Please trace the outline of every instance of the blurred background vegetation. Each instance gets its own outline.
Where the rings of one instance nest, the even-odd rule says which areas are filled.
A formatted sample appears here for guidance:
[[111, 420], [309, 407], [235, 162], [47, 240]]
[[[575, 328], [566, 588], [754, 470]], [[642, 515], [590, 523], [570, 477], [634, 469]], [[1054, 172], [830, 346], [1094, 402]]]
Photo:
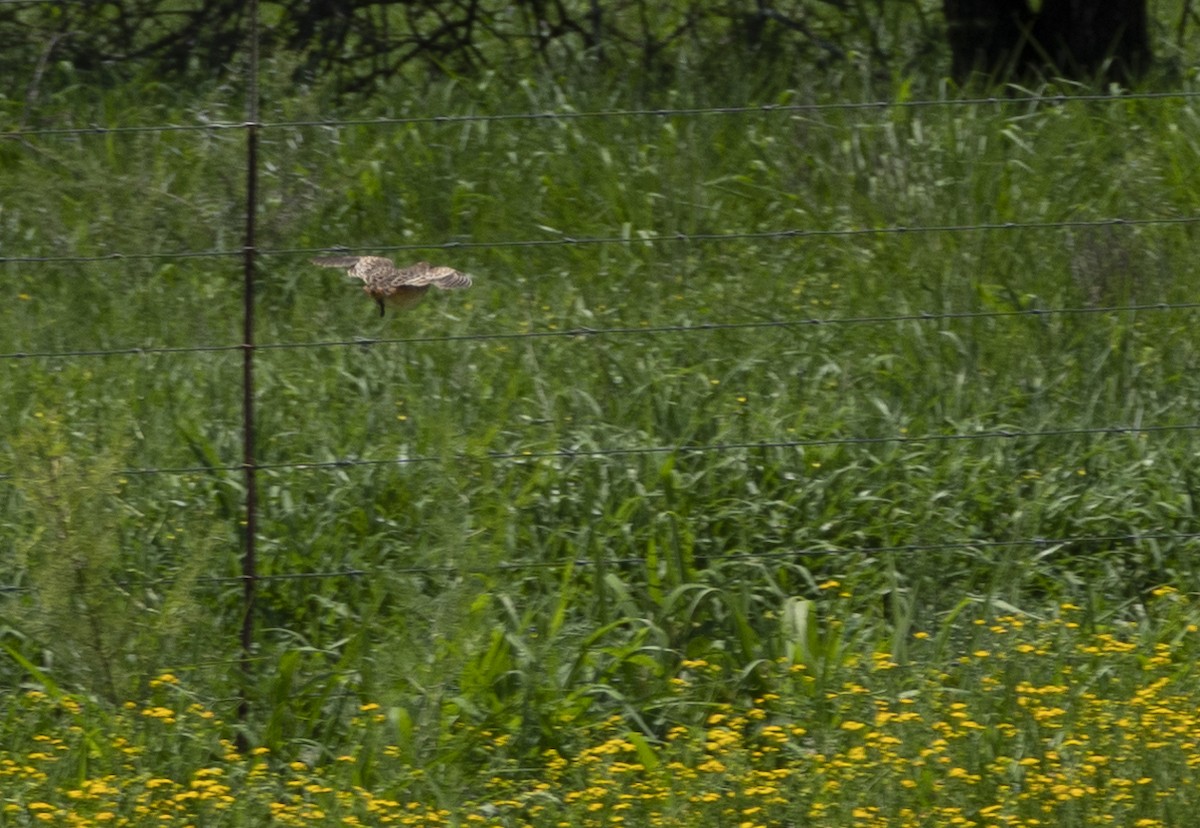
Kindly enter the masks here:
[[[749, 58], [763, 72], [802, 66], [816, 73], [847, 62], [854, 53], [866, 55], [883, 71], [903, 72], [938, 50], [944, 37], [940, 17], [927, 3], [873, 0], [775, 3], [747, 0], [714, 3], [577, 0], [528, 0], [512, 3], [489, 0], [392, 1], [366, 2], [261, 2], [261, 47], [264, 57], [290, 54], [297, 78], [332, 77], [346, 92], [368, 92], [407, 69], [438, 76], [471, 74], [487, 70], [512, 79], [536, 71], [608, 71], [628, 76], [631, 68], [651, 81], [664, 82], [680, 69], [719, 71]], [[247, 4], [222, 0], [182, 3], [171, 0], [117, 0], [113, 2], [7, 3], [0, 7], [0, 66], [8, 76], [65, 63], [78, 71], [107, 73], [120, 78], [139, 67], [174, 76], [223, 74], [246, 57]]]
[[[790, 2], [262, 3], [257, 382], [261, 573], [251, 674], [239, 670], [245, 485], [240, 465], [241, 335], [248, 23], [243, 2], [0, 3], [0, 382], [1, 691], [86, 699], [88, 762], [133, 777], [112, 730], [166, 764], [175, 745], [155, 727], [195, 704], [205, 713], [173, 775], [186, 781], [238, 731], [281, 768], [326, 764], [338, 782], [447, 804], [476, 794], [480, 769], [537, 768], [549, 749], [580, 756], [612, 729], [637, 734], [646, 759], [675, 727], [698, 728], [718, 706], [760, 710], [777, 690], [788, 700], [768, 715], [810, 731], [787, 745], [793, 757], [852, 748], [843, 717], [870, 719], [869, 703], [919, 696], [930, 722], [980, 682], [1060, 681], [1075, 656], [1046, 636], [1113, 636], [1153, 647], [1189, 642], [1198, 559], [1195, 453], [1200, 377], [1194, 301], [1200, 135], [1191, 2], [1158, 5], [1146, 22], [1143, 73], [1118, 90], [1104, 60], [1010, 43], [966, 50], [985, 77], [967, 94], [953, 21], [1036, 23], [1059, 3]], [[366, 253], [445, 260], [478, 276], [475, 287], [381, 322], [361, 293], [306, 262], [335, 244]], [[0, 722], [8, 743], [28, 754], [65, 711], [30, 700]], [[30, 799], [79, 783], [79, 766], [29, 782]], [[981, 765], [1018, 748], [998, 737], [957, 760]], [[1020, 750], [1049, 756], [1055, 738], [1028, 727]], [[1029, 621], [1028, 653], [1006, 649], [1004, 635]], [[1011, 704], [981, 692], [971, 700], [999, 719]], [[1143, 677], [1131, 659], [1116, 684], [1136, 688]], [[1158, 772], [1132, 749], [1133, 779]], [[1030, 661], [980, 663], [991, 649]], [[125, 716], [127, 699], [156, 713]], [[252, 713], [237, 731], [240, 693]]]
[[[781, 0], [652, 3], [645, 0], [444, 0], [357, 2], [261, 2], [258, 42], [264, 58], [288, 56], [295, 82], [332, 79], [341, 93], [370, 95], [392, 78], [465, 76], [489, 71], [511, 81], [535, 72], [608, 74], [636, 84], [702, 83], [732, 69], [784, 81], [860, 70], [864, 65], [883, 82], [920, 73], [950, 73], [961, 82], [975, 69], [996, 78], [1039, 71], [1086, 81], [1102, 74], [1126, 81], [1148, 68], [1156, 45], [1173, 61], [1197, 17], [1189, 0], [1149, 18], [1145, 0], [1125, 0], [1097, 5], [1081, 0], [1048, 0], [1032, 5], [1026, 0]], [[12, 81], [24, 80], [33, 98], [61, 66], [99, 78], [119, 79], [147, 70], [168, 78], [223, 76], [247, 58], [248, 4], [224, 0], [133, 0], [42, 2], [11, 0], [0, 5], [0, 71]]]

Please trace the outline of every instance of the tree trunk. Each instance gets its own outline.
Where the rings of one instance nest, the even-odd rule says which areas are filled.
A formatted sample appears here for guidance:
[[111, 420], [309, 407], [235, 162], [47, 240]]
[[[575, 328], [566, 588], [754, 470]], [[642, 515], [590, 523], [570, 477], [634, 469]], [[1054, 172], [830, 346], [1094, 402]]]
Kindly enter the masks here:
[[993, 78], [1004, 78], [1019, 72], [1024, 60], [1023, 56], [1034, 21], [1033, 11], [1026, 0], [943, 0], [944, 13], [947, 23], [947, 35], [952, 54], [952, 76], [961, 82], [978, 72]]
[[1040, 11], [1035, 14], [1027, 0], [942, 0], [952, 57], [952, 75], [961, 82], [978, 72], [993, 78], [1023, 77], [1048, 74], [1084, 81], [1107, 80], [1128, 84], [1149, 66], [1152, 57], [1148, 38], [1146, 0], [1043, 0]]
[[1046, 53], [1040, 59], [1047, 61], [1062, 76], [1085, 80], [1099, 78], [1127, 83], [1148, 68], [1151, 58], [1147, 27], [1146, 0], [1045, 0], [1034, 28], [1034, 39]]

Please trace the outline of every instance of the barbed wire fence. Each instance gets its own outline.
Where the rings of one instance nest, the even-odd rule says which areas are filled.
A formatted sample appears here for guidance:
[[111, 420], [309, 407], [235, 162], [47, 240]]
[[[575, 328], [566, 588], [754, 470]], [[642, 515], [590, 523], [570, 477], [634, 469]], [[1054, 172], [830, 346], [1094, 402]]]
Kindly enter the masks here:
[[[445, 456], [428, 456], [259, 462], [255, 442], [255, 354], [267, 350], [362, 348], [479, 341], [704, 336], [715, 332], [827, 327], [863, 327], [967, 320], [1196, 311], [1200, 302], [1144, 303], [971, 312], [939, 312], [843, 317], [792, 316], [765, 320], [648, 326], [580, 327], [558, 330], [485, 331], [467, 334], [265, 342], [256, 341], [254, 285], [258, 263], [262, 258], [313, 255], [329, 248], [260, 248], [257, 243], [259, 137], [275, 129], [367, 127], [382, 129], [423, 124], [629, 118], [690, 118], [759, 115], [818, 115], [824, 112], [956, 107], [969, 108], [1195, 99], [1200, 93], [1130, 93], [1117, 98], [1107, 95], [1044, 96], [1027, 100], [1012, 97], [783, 105], [542, 112], [340, 120], [330, 119], [264, 122], [259, 119], [257, 2], [251, 2], [250, 66], [247, 73], [248, 109], [245, 122], [32, 129], [0, 132], [0, 139], [18, 141], [59, 136], [80, 138], [155, 132], [241, 132], [245, 138], [245, 243], [239, 248], [153, 252], [125, 250], [93, 255], [0, 255], [0, 264], [44, 265], [117, 261], [240, 257], [242, 261], [242, 340], [171, 347], [144, 346], [0, 353], [0, 361], [173, 358], [194, 352], [242, 353], [242, 462], [216, 466], [145, 467], [120, 469], [123, 476], [239, 474], [244, 476], [244, 525], [240, 575], [202, 577], [200, 583], [242, 587], [242, 616], [237, 663], [245, 681], [236, 702], [239, 722], [250, 717], [253, 670], [264, 658], [256, 653], [255, 607], [260, 584], [311, 579], [360, 579], [377, 574], [366, 568], [259, 573], [257, 567], [259, 473], [302, 473], [358, 467], [445, 463]], [[574, 237], [563, 233], [554, 238], [396, 245], [371, 248], [385, 252], [624, 245], [717, 244], [734, 241], [811, 241], [895, 235], [993, 233], [1100, 228], [1200, 225], [1200, 214], [1159, 217], [1117, 216], [1086, 220], [834, 228], [809, 228], [693, 234], [651, 234], [634, 237]], [[1098, 427], [833, 437], [666, 445], [626, 445], [534, 451], [488, 452], [481, 457], [488, 462], [532, 463], [640, 455], [709, 454], [738, 451], [805, 449], [811, 447], [1030, 440], [1071, 436], [1119, 437], [1200, 431], [1200, 421], [1167, 425], [1119, 424]], [[887, 545], [861, 550], [822, 545], [730, 558], [783, 559], [854, 552], [909, 555], [943, 551], [960, 552], [1027, 547], [1042, 550], [1082, 543], [1192, 542], [1200, 540], [1200, 532], [1156, 532]], [[613, 558], [515, 562], [487, 567], [456, 565], [389, 568], [392, 573], [420, 575], [484, 573], [639, 563], [633, 558]], [[4, 585], [0, 593], [24, 593], [27, 587]]]

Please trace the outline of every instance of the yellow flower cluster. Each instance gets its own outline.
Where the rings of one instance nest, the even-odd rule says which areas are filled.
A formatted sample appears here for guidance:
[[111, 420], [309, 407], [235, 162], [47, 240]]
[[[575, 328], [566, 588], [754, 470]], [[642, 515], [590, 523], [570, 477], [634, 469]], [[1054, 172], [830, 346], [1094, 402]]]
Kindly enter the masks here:
[[[19, 742], [10, 733], [0, 748], [0, 824], [188, 826], [204, 824], [363, 825], [695, 826], [710, 825], [849, 824], [892, 828], [1179, 825], [1190, 822], [1200, 770], [1200, 686], [1192, 679], [1200, 665], [1190, 640], [1196, 625], [1178, 624], [1169, 637], [1131, 627], [1094, 628], [1078, 608], [1067, 604], [1053, 620], [1037, 621], [1014, 615], [980, 619], [949, 634], [913, 635], [886, 654], [825, 651], [801, 661], [780, 661], [755, 673], [759, 693], [746, 704], [709, 703], [704, 718], [635, 730], [620, 716], [563, 735], [569, 751], [547, 750], [536, 763], [510, 752], [513, 734], [479, 732], [486, 770], [448, 796], [431, 769], [416, 769], [395, 740], [386, 707], [367, 703], [352, 717], [346, 742], [325, 761], [274, 756], [265, 748], [239, 753], [227, 739], [220, 719], [198, 704], [133, 706], [106, 720], [114, 732], [98, 734], [84, 704], [33, 692], [18, 699], [26, 719], [51, 712], [66, 725]], [[736, 679], [717, 663], [693, 659], [679, 665], [677, 695], [729, 687]], [[182, 740], [197, 747], [190, 765], [174, 749]], [[89, 761], [101, 741], [110, 748], [107, 762]], [[179, 679], [164, 675], [157, 686], [175, 688]], [[1179, 595], [1165, 592], [1160, 599], [1181, 602]]]

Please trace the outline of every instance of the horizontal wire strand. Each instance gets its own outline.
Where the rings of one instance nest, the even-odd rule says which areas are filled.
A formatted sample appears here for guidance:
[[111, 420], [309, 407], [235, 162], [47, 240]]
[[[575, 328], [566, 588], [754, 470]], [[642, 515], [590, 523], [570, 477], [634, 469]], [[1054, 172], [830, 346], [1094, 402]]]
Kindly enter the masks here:
[[[468, 123], [526, 122], [634, 118], [660, 118], [716, 116], [821, 114], [827, 112], [886, 111], [890, 109], [916, 110], [920, 109], [993, 107], [1018, 108], [1034, 105], [1060, 105], [1072, 103], [1105, 103], [1124, 104], [1137, 101], [1173, 100], [1192, 100], [1200, 96], [1200, 92], [1173, 91], [1169, 92], [1128, 92], [1117, 95], [1096, 93], [1072, 95], [1066, 94], [976, 97], [961, 99], [945, 99], [849, 101], [821, 103], [771, 104], [667, 108], [640, 108], [578, 111], [562, 110], [554, 111], [449, 115], [419, 115], [398, 117], [261, 121], [254, 124], [260, 130], [373, 126], [449, 125]], [[112, 126], [94, 124], [84, 127], [48, 127], [0, 132], [0, 138], [19, 139], [47, 136], [75, 136], [152, 133], [229, 131], [247, 128], [250, 124], [244, 121], [214, 121], [209, 123]]]
[[[1003, 540], [971, 540], [900, 544], [870, 548], [817, 545], [795, 549], [707, 556], [711, 565], [829, 555], [871, 555], [904, 554], [944, 551], [974, 551], [990, 549], [1008, 549], [1026, 546], [1044, 550], [1088, 543], [1125, 543], [1162, 540], [1185, 541], [1200, 540], [1200, 532], [1154, 532], [1122, 533], [1061, 538], [1034, 537]], [[569, 567], [611, 567], [645, 565], [645, 557], [625, 556], [597, 558], [574, 558], [568, 561], [515, 561], [480, 567], [443, 566], [421, 566], [280, 573], [260, 575], [261, 580], [292, 581], [296, 580], [358, 578], [383, 574], [456, 576], [476, 574], [489, 575], [515, 571], [542, 570], [557, 570]], [[238, 583], [243, 576], [213, 576], [207, 580], [211, 583]]]
[[[941, 552], [974, 552], [1028, 547], [1043, 550], [1085, 544], [1139, 543], [1149, 541], [1199, 541], [1200, 532], [1150, 531], [1050, 538], [1038, 537], [997, 540], [982, 539], [900, 544], [876, 547], [848, 547], [831, 544], [815, 544], [809, 547], [765, 552], [750, 552], [708, 556], [711, 565], [720, 565], [832, 555], [863, 555], [870, 556]], [[637, 566], [646, 564], [645, 557], [574, 558], [564, 561], [514, 561], [485, 566], [457, 566], [453, 565], [359, 568], [258, 574], [254, 578], [260, 582], [290, 582], [310, 580], [338, 580], [380, 576], [439, 575], [450, 577], [469, 575], [489, 575], [524, 571]], [[232, 586], [242, 583], [246, 576], [207, 576], [195, 579], [197, 583]], [[173, 584], [176, 578], [149, 578], [144, 585], [157, 586]], [[0, 586], [0, 592], [21, 593], [34, 591], [32, 587]]]
[[[929, 322], [1087, 315], [1139, 312], [1156, 312], [1200, 309], [1200, 302], [1167, 303], [1161, 302], [1118, 306], [1043, 308], [1003, 311], [922, 312], [905, 314], [852, 317], [811, 317], [733, 322], [711, 322], [655, 326], [575, 327], [558, 330], [516, 331], [389, 338], [358, 338], [343, 340], [260, 343], [252, 346], [257, 350], [319, 349], [341, 347], [364, 347], [412, 344], [478, 342], [531, 339], [603, 337], [608, 336], [649, 336], [785, 328], [897, 324], [911, 322]], [[0, 353], [0, 360], [48, 359], [93, 357], [171, 355], [191, 353], [240, 351], [248, 346], [230, 343], [221, 345], [175, 346], [137, 346], [109, 349]]]
[[[1004, 439], [1011, 440], [1079, 436], [1110, 436], [1181, 433], [1200, 431], [1200, 423], [1184, 423], [1171, 425], [1110, 426], [1037, 430], [1003, 429], [945, 434], [911, 435], [904, 434], [878, 437], [841, 437], [733, 442], [690, 445], [635, 446], [589, 449], [526, 450], [478, 454], [455, 454], [449, 457], [425, 455], [401, 458], [346, 458], [318, 461], [259, 462], [255, 468], [266, 471], [305, 471], [472, 461], [481, 462], [504, 461], [527, 462], [555, 459], [580, 460], [627, 456], [720, 453], [740, 451], [816, 448], [840, 446], [866, 446], [898, 443], [914, 445]], [[204, 466], [124, 469], [113, 473], [123, 477], [228, 473], [244, 470], [240, 463], [224, 466]]]
[[[438, 243], [373, 246], [368, 249], [377, 252], [472, 250], [569, 246], [645, 245], [669, 243], [717, 243], [733, 241], [803, 240], [891, 235], [1073, 229], [1131, 226], [1168, 226], [1200, 223], [1200, 214], [1195, 215], [1146, 218], [1117, 218], [1067, 220], [1032, 222], [1003, 222], [933, 225], [893, 225], [869, 228], [815, 229], [793, 228], [769, 231], [739, 231], [723, 233], [669, 233], [632, 237], [574, 237], [566, 234], [557, 238], [489, 241], [454, 241]], [[92, 255], [0, 256], [0, 264], [94, 263], [112, 261], [206, 258], [225, 258], [245, 255], [241, 247], [203, 251], [142, 252], [114, 252]], [[320, 248], [258, 248], [256, 254], [262, 256], [309, 256], [322, 253], [354, 254], [355, 250], [344, 247]]]

